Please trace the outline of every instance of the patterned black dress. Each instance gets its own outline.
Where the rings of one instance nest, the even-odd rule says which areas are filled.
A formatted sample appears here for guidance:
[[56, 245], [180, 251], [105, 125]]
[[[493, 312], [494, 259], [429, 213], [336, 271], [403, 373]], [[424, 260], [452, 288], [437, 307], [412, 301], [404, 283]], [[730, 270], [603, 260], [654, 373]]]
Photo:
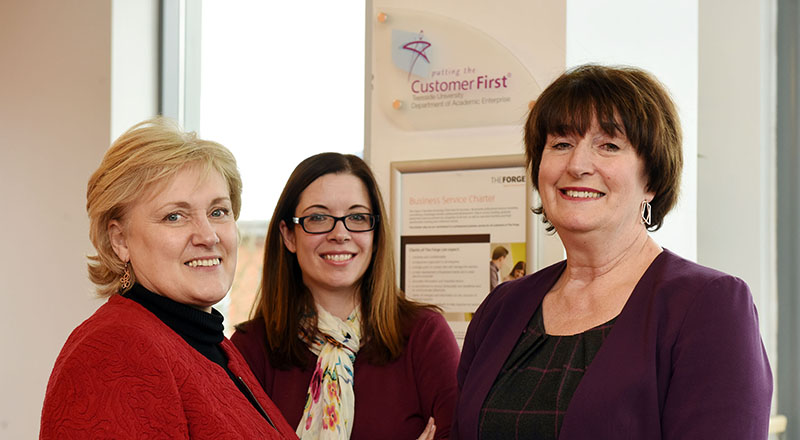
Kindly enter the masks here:
[[611, 329], [616, 318], [580, 334], [563, 336], [545, 334], [541, 306], [534, 314], [505, 363], [486, 398], [480, 413], [479, 439], [522, 439], [553, 440], [558, 438], [559, 431], [571, 399], [587, 369]]

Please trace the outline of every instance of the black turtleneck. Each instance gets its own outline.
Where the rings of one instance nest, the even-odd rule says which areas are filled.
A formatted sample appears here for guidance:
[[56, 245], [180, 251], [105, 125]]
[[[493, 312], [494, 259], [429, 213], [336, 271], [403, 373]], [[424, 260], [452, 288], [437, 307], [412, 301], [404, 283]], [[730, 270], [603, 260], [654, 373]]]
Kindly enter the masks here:
[[174, 301], [169, 298], [156, 294], [136, 283], [124, 296], [140, 304], [157, 317], [179, 335], [192, 347], [208, 359], [222, 367], [233, 377], [227, 366], [228, 360], [220, 346], [224, 336], [223, 315], [212, 307], [211, 314], [194, 307]]
[[275, 426], [242, 379], [236, 376], [228, 367], [228, 359], [220, 345], [224, 338], [223, 316], [220, 312], [212, 308], [210, 313], [154, 293], [137, 283], [123, 296], [138, 303], [156, 316], [203, 356], [222, 367], [240, 391], [273, 427]]

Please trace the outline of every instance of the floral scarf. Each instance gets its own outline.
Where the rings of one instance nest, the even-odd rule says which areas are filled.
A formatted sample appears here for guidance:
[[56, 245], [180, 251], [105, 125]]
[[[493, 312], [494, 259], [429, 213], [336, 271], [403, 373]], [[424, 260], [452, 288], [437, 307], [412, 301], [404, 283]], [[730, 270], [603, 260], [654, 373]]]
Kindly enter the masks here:
[[359, 306], [343, 321], [327, 312], [317, 304], [317, 326], [319, 331], [314, 335], [301, 334], [300, 338], [305, 341], [311, 351], [318, 356], [315, 370], [309, 385], [305, 407], [296, 432], [300, 440], [349, 439], [352, 428], [354, 413], [353, 366], [355, 358], [360, 346], [361, 332], [361, 315]]

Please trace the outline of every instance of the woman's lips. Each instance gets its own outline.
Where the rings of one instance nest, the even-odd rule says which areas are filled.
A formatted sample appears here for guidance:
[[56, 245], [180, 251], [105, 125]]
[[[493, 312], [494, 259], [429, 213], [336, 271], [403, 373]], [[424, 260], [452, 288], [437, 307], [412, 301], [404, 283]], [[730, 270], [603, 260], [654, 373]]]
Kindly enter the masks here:
[[331, 254], [323, 254], [322, 256], [325, 260], [337, 262], [342, 262], [350, 260], [355, 256], [355, 254], [349, 253], [335, 253]]
[[215, 266], [220, 265], [222, 260], [221, 258], [216, 257], [214, 258], [210, 258], [194, 259], [189, 261], [184, 264], [190, 267], [211, 267]]
[[605, 193], [593, 190], [583, 189], [561, 189], [560, 192], [565, 195], [571, 198], [584, 199], [594, 199], [599, 198], [605, 195]]

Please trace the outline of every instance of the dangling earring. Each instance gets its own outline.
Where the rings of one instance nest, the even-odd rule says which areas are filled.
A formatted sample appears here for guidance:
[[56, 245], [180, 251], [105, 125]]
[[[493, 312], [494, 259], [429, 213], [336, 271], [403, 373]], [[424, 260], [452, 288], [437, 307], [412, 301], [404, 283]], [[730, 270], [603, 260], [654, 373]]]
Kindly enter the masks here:
[[119, 281], [120, 285], [118, 290], [121, 292], [127, 289], [131, 286], [131, 277], [129, 265], [129, 262], [126, 262], [123, 274]]
[[641, 215], [641, 223], [650, 226], [651, 224], [651, 205], [647, 200], [643, 200], [640, 208], [641, 212], [640, 217]]

